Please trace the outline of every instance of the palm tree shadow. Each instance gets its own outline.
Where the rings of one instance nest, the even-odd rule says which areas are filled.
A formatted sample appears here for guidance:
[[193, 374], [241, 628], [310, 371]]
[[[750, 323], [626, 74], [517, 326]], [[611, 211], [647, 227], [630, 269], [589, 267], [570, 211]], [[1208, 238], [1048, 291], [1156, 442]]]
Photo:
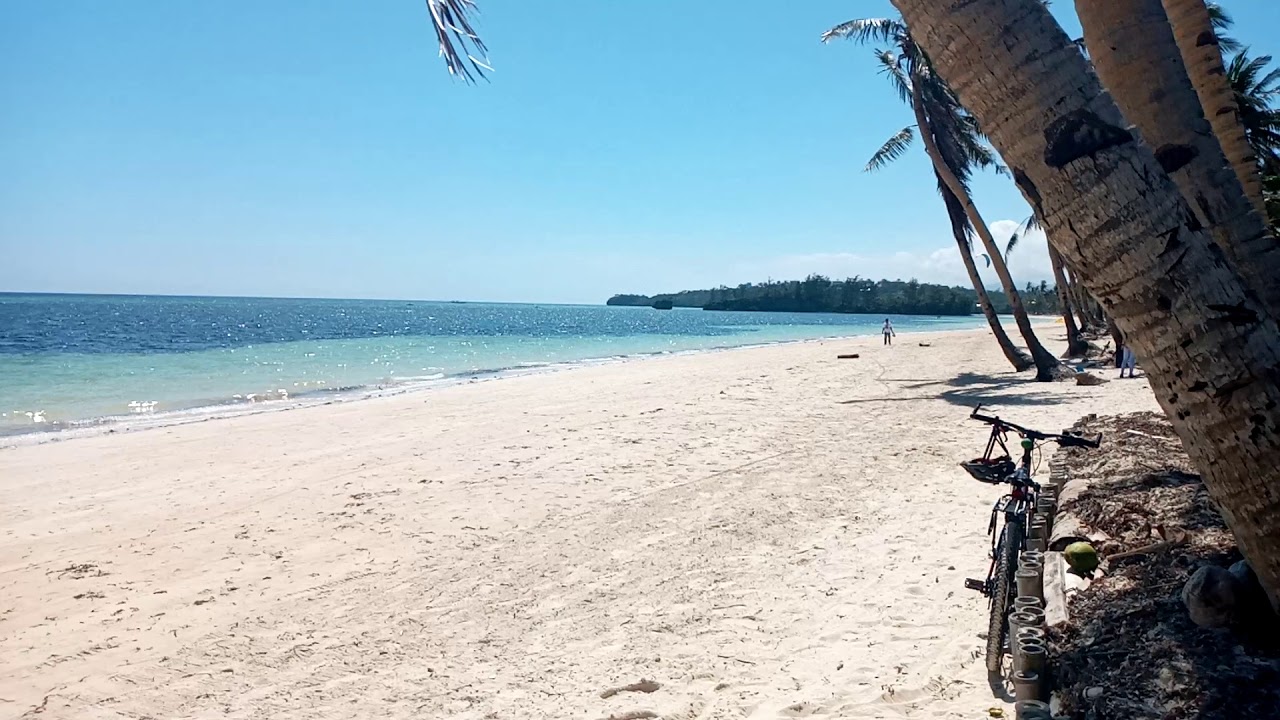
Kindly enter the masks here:
[[1029, 376], [1013, 374], [990, 374], [963, 372], [948, 380], [882, 379], [885, 383], [905, 383], [897, 386], [906, 390], [922, 390], [938, 386], [948, 388], [931, 395], [909, 395], [901, 397], [875, 398], [862, 398], [840, 401], [840, 404], [857, 404], [875, 402], [901, 402], [937, 398], [957, 406], [970, 407], [977, 405], [1030, 406], [1053, 404], [1062, 401], [1060, 396], [1045, 392], [1024, 392], [1034, 382]]
[[1062, 401], [1059, 396], [1043, 392], [1019, 392], [1035, 381], [1025, 376], [1011, 374], [1002, 374], [996, 375], [964, 372], [945, 383], [951, 388], [938, 394], [938, 398], [955, 405], [970, 407], [980, 404], [1024, 406], [1032, 406], [1054, 404]]

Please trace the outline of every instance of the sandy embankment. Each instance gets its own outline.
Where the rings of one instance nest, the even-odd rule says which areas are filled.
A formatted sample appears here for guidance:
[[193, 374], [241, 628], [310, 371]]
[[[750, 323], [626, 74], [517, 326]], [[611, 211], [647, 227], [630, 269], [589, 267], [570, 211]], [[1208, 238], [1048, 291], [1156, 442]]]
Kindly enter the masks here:
[[[883, 717], [974, 718], [993, 703], [979, 654], [986, 604], [962, 582], [986, 571], [986, 512], [997, 491], [968, 479], [955, 464], [980, 452], [985, 427], [964, 418], [978, 400], [1019, 423], [1055, 431], [1085, 413], [1156, 409], [1145, 381], [1085, 387], [1014, 380], [985, 332], [900, 336], [892, 349], [874, 339], [793, 345], [658, 359], [462, 386], [415, 394], [1, 450], [0, 455], [0, 717], [87, 718], [257, 717], [262, 718], [597, 718], [648, 709], [666, 718]], [[662, 684], [653, 694], [600, 692], [643, 678]], [[858, 360], [835, 360], [836, 352], [860, 351]]]

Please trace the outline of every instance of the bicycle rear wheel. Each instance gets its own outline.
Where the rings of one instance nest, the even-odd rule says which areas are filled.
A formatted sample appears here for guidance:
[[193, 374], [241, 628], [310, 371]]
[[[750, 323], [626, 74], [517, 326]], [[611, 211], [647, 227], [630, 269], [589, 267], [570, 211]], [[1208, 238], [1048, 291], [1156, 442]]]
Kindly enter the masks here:
[[986, 651], [986, 665], [990, 673], [999, 674], [1002, 670], [1002, 661], [1008, 636], [1008, 613], [1015, 588], [1015, 573], [1022, 544], [1022, 529], [1016, 522], [1004, 524], [996, 551], [996, 562], [992, 579], [992, 592], [990, 600], [990, 612]]

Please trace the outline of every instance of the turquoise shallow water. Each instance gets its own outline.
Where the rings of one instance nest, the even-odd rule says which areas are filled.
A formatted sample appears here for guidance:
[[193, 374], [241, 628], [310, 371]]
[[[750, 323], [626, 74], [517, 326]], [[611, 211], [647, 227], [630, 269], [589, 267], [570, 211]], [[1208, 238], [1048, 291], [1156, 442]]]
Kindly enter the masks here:
[[[882, 316], [773, 313], [743, 313], [615, 307], [423, 302], [0, 294], [0, 434], [63, 429], [131, 417], [317, 398], [578, 363], [651, 354], [691, 351], [879, 332]], [[893, 316], [898, 332], [979, 327], [981, 316], [950, 318]]]

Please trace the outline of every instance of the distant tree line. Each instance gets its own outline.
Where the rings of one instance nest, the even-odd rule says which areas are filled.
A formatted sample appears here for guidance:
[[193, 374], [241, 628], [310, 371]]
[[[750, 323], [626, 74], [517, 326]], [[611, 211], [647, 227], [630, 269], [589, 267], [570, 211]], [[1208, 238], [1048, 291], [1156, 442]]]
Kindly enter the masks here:
[[[855, 276], [842, 281], [815, 274], [803, 280], [772, 281], [656, 295], [620, 294], [610, 298], [606, 304], [618, 306], [649, 306], [667, 299], [676, 307], [699, 308], [710, 310], [938, 315], [968, 315], [978, 311], [976, 293], [970, 288], [897, 280], [871, 280]], [[1031, 313], [1053, 314], [1060, 312], [1059, 299], [1055, 287], [1042, 282], [1038, 285], [1028, 284], [1022, 292], [1023, 302]], [[989, 298], [998, 313], [1009, 313], [1012, 307], [1004, 293], [992, 291]]]

